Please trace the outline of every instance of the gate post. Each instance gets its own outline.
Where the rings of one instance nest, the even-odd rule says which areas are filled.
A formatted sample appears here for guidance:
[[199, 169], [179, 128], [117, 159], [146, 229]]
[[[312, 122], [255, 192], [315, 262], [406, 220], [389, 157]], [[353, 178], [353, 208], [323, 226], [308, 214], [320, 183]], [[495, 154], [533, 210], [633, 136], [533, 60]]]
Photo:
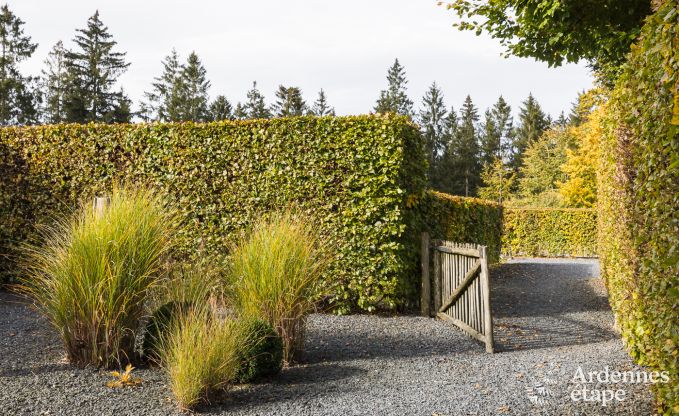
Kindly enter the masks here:
[[484, 326], [486, 350], [487, 353], [494, 353], [493, 325], [492, 320], [490, 292], [490, 281], [487, 260], [487, 246], [480, 246], [479, 250], [481, 266], [481, 273], [480, 275], [483, 294], [484, 312]]
[[110, 204], [110, 197], [95, 197], [93, 201], [93, 210], [95, 214], [96, 217], [100, 217], [103, 216], [105, 210], [109, 208]]
[[430, 260], [429, 250], [430, 246], [430, 238], [428, 232], [423, 232], [421, 235], [421, 274], [422, 278], [421, 285], [421, 315], [429, 317], [430, 315], [431, 291], [431, 284], [429, 268]]

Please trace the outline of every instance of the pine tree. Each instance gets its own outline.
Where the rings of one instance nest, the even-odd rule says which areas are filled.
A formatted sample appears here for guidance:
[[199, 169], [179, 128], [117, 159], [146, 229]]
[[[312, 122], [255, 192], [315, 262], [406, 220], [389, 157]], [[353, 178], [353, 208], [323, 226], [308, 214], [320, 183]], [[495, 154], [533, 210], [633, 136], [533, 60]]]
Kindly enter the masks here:
[[141, 104], [142, 108], [141, 112], [147, 114], [146, 118], [151, 120], [166, 121], [176, 121], [180, 119], [180, 112], [178, 108], [179, 103], [182, 67], [179, 62], [179, 56], [174, 48], [169, 55], [165, 57], [162, 63], [163, 67], [163, 73], [158, 77], [154, 78], [151, 91], [144, 93], [147, 102]]
[[234, 111], [234, 115], [235, 119], [244, 120], [242, 119], [247, 119], [248, 117], [247, 111], [244, 105], [239, 102], [236, 107]]
[[413, 113], [413, 102], [407, 97], [406, 87], [407, 81], [404, 67], [400, 65], [397, 58], [391, 68], [389, 68], [387, 76], [388, 84], [388, 88], [381, 91], [374, 110], [377, 113], [385, 113], [389, 112], [398, 114], [411, 116]]
[[208, 120], [213, 121], [230, 120], [234, 119], [233, 108], [231, 104], [225, 96], [220, 95], [215, 98], [215, 100], [210, 104], [208, 112], [209, 115]]
[[303, 116], [307, 109], [305, 101], [303, 99], [301, 89], [297, 87], [287, 87], [280, 85], [275, 95], [277, 99], [273, 106], [273, 111], [277, 117]]
[[244, 111], [248, 118], [252, 119], [261, 118], [271, 118], [271, 111], [267, 108], [264, 97], [261, 93], [257, 88], [257, 83], [255, 81], [251, 90], [247, 94], [247, 100], [244, 106]]
[[446, 109], [444, 104], [442, 92], [434, 81], [424, 96], [422, 103], [422, 109], [419, 115], [422, 132], [425, 142], [425, 150], [429, 163], [428, 173], [427, 175], [430, 186], [434, 186], [436, 173], [445, 149]]
[[327, 98], [325, 93], [323, 89], [321, 89], [317, 99], [314, 103], [309, 111], [309, 115], [322, 116], [334, 116], [335, 112], [334, 108], [329, 106], [327, 102]]
[[0, 8], [0, 48], [2, 49], [0, 57], [0, 125], [21, 124], [31, 124], [37, 122], [37, 107], [39, 100], [39, 95], [33, 78], [24, 76], [20, 73], [19, 64], [23, 61], [31, 57], [37, 47], [36, 43], [31, 43], [31, 37], [24, 34], [23, 28], [24, 22], [11, 12], [6, 4]]
[[484, 167], [492, 163], [497, 158], [501, 157], [501, 145], [502, 133], [491, 110], [486, 110], [483, 122], [480, 129], [480, 141], [481, 163]]
[[529, 96], [521, 105], [519, 119], [519, 125], [516, 131], [516, 135], [511, 147], [511, 165], [517, 170], [521, 165], [523, 154], [530, 144], [534, 142], [541, 137], [542, 133], [549, 128], [551, 121], [549, 117], [545, 115], [536, 99], [530, 93]]
[[132, 112], [131, 110], [132, 104], [131, 100], [127, 97], [122, 88], [115, 94], [114, 104], [113, 104], [111, 113], [110, 113], [108, 122], [113, 123], [130, 123], [132, 116]]
[[508, 151], [514, 139], [514, 131], [513, 118], [511, 114], [512, 110], [501, 95], [491, 110], [495, 125], [500, 135], [500, 146], [499, 150], [500, 154], [498, 156], [505, 158], [508, 156]]
[[43, 117], [44, 121], [51, 124], [63, 123], [67, 118], [65, 107], [65, 101], [69, 83], [69, 75], [66, 63], [66, 50], [60, 40], [53, 47], [44, 63], [46, 67], [42, 71], [42, 84], [44, 99]]
[[89, 18], [85, 29], [78, 29], [74, 39], [77, 49], [66, 54], [71, 81], [66, 101], [68, 121], [81, 123], [94, 121], [99, 122], [110, 122], [115, 121], [114, 111], [121, 101], [128, 100], [120, 97], [120, 92], [111, 91], [119, 76], [128, 68], [129, 64], [125, 62], [125, 53], [112, 51], [116, 44], [108, 30], [99, 17], [97, 10], [94, 15]]
[[204, 121], [208, 118], [208, 91], [211, 83], [207, 80], [206, 71], [196, 53], [192, 52], [189, 56], [186, 63], [181, 69], [179, 76], [180, 82], [178, 88], [178, 104], [177, 102], [178, 121], [193, 121], [197, 122]]
[[453, 176], [454, 193], [459, 195], [470, 196], [475, 195], [478, 186], [480, 182], [480, 154], [477, 125], [479, 119], [478, 112], [472, 101], [470, 96], [467, 96], [460, 112], [460, 117], [457, 135], [453, 138], [452, 143], [454, 151], [453, 172], [451, 172]]
[[459, 129], [459, 123], [456, 110], [452, 106], [450, 110], [444, 118], [444, 130], [442, 138], [442, 143], [443, 153], [441, 159], [435, 168], [432, 179], [432, 188], [439, 191], [452, 194], [454, 191], [454, 182], [451, 176], [451, 172], [453, 172], [456, 153], [456, 149], [453, 147], [455, 138], [457, 137]]

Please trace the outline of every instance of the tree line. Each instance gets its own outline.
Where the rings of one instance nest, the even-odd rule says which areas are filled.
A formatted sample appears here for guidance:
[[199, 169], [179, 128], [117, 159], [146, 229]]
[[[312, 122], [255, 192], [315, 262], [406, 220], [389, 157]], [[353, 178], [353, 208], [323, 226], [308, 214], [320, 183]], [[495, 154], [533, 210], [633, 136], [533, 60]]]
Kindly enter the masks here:
[[[174, 48], [161, 62], [161, 73], [154, 79], [134, 112], [131, 101], [122, 88], [116, 88], [119, 78], [129, 67], [125, 52], [117, 51], [117, 44], [97, 11], [88, 19], [84, 28], [76, 30], [71, 50], [60, 41], [50, 50], [40, 77], [22, 75], [18, 64], [32, 56], [37, 46], [23, 30], [24, 22], [5, 5], [0, 8], [0, 41], [3, 51], [0, 60], [0, 125], [21, 125], [45, 123], [126, 123], [134, 120], [171, 122], [261, 118], [309, 115], [323, 116], [336, 114], [322, 88], [313, 104], [307, 104], [299, 87], [281, 85], [275, 92], [275, 100], [270, 106], [254, 81], [244, 101], [233, 104], [223, 94], [210, 99], [209, 91], [211, 86], [206, 69], [194, 51], [183, 60]], [[558, 170], [565, 161], [566, 151], [573, 148], [574, 140], [567, 141], [558, 131], [579, 123], [576, 110], [567, 118], [563, 114], [555, 121], [545, 113], [531, 94], [521, 103], [516, 124], [512, 116], [512, 109], [501, 95], [492, 107], [482, 113], [468, 95], [458, 110], [445, 104], [443, 93], [434, 81], [423, 97], [418, 111], [408, 95], [405, 69], [397, 59], [387, 72], [387, 88], [380, 92], [373, 109], [375, 113], [394, 113], [410, 116], [420, 124], [425, 139], [429, 165], [427, 177], [431, 188], [456, 195], [479, 196], [500, 201], [539, 201], [554, 206], [554, 190], [564, 173]], [[553, 147], [560, 150], [549, 153]]]

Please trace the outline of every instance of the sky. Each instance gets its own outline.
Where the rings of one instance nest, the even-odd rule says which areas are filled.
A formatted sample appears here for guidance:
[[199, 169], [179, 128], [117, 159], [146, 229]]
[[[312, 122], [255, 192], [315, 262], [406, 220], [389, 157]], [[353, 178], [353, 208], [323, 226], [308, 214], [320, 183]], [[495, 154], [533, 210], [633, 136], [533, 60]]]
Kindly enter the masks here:
[[254, 80], [270, 104], [274, 101], [274, 92], [280, 84], [301, 87], [307, 102], [312, 103], [322, 87], [329, 101], [340, 115], [368, 113], [372, 110], [381, 89], [386, 89], [386, 73], [396, 57], [404, 65], [408, 80], [408, 94], [419, 109], [422, 97], [433, 81], [442, 88], [447, 107], [459, 108], [468, 93], [481, 110], [491, 106], [501, 94], [516, 111], [521, 102], [532, 92], [544, 109], [555, 117], [562, 111], [568, 112], [578, 93], [591, 87], [593, 79], [585, 63], [554, 68], [528, 58], [504, 58], [498, 41], [453, 28], [454, 16], [434, 0], [286, 0], [235, 1], [231, 0], [10, 0], [6, 3], [25, 23], [25, 30], [39, 46], [32, 58], [24, 63], [21, 69], [33, 75], [39, 74], [49, 50], [60, 39], [70, 48], [76, 29], [85, 27], [87, 19], [97, 10], [131, 65], [119, 81], [136, 104], [162, 69], [161, 60], [175, 47], [183, 60], [194, 50], [203, 62], [212, 85], [210, 91], [212, 98], [223, 93], [234, 105], [244, 99]]

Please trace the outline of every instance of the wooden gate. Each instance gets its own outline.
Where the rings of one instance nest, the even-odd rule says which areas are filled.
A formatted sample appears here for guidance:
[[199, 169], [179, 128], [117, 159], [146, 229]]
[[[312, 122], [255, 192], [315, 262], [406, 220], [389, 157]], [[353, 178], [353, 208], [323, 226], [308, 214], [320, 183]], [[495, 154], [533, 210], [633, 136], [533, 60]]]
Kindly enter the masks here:
[[440, 240], [430, 240], [428, 233], [422, 233], [422, 286], [421, 311], [423, 316], [434, 316], [452, 323], [471, 336], [484, 343], [489, 354], [494, 352], [492, 319], [490, 300], [490, 286], [487, 259], [486, 246], [458, 243]]

